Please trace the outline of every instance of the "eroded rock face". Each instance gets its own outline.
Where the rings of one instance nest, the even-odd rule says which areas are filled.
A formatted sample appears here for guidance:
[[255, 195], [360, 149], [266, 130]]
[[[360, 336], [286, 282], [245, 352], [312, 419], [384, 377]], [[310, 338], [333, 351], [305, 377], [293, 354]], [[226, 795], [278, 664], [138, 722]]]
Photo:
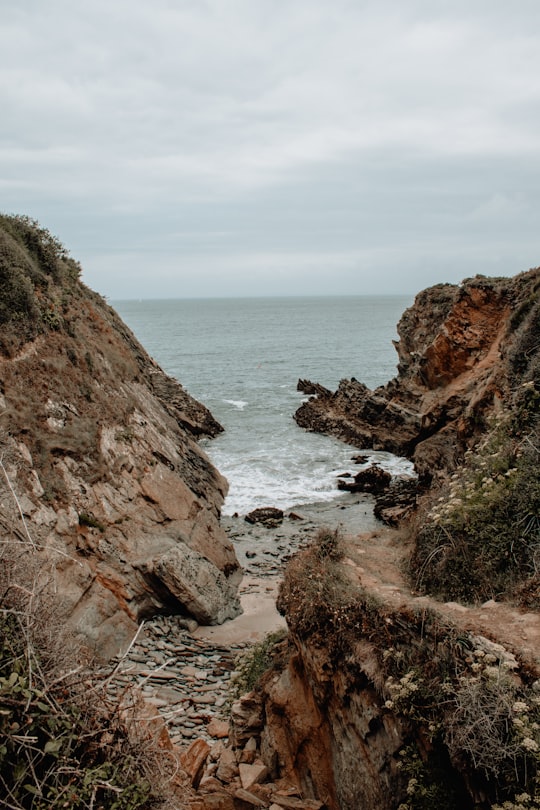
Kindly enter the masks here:
[[[194, 439], [200, 435], [214, 435], [222, 429], [207, 410], [161, 370], [105, 301], [82, 285], [57, 256], [54, 274], [46, 266], [35, 283], [29, 324], [25, 322], [26, 311], [0, 319], [0, 409], [2, 429], [2, 460], [13, 494], [3, 478], [0, 518], [5, 528], [27, 541], [20, 512], [46, 566], [53, 564], [57, 600], [71, 623], [100, 655], [107, 656], [128, 645], [140, 618], [161, 611], [195, 616], [199, 622], [220, 622], [239, 611], [236, 591], [241, 575], [235, 553], [220, 525], [220, 510], [228, 487]], [[23, 254], [19, 243], [0, 227], [1, 271], [7, 274], [15, 258], [28, 274], [40, 258]], [[184, 566], [190, 573], [181, 587]]]
[[531, 315], [540, 285], [540, 271], [536, 269], [509, 279], [490, 279], [482, 277], [467, 280], [461, 285], [438, 285], [419, 294], [413, 306], [404, 313], [398, 326], [400, 340], [396, 344], [399, 361], [397, 378], [373, 392], [357, 380], [342, 380], [334, 394], [318, 388], [317, 384], [302, 381], [302, 390], [316, 394], [295, 413], [296, 422], [306, 429], [330, 434], [357, 447], [387, 450], [413, 459], [423, 481], [429, 482], [438, 469], [452, 469], [461, 458], [464, 451], [480, 433], [487, 417], [497, 410], [516, 384], [516, 371], [520, 365], [525, 331], [535, 332], [535, 321]]

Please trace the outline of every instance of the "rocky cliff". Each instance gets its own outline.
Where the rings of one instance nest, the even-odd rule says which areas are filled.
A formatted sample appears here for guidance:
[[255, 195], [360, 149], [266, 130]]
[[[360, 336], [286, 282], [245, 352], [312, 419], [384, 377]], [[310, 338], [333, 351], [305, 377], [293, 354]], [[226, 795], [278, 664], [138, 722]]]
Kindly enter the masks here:
[[[287, 569], [278, 604], [286, 616], [291, 634], [257, 689], [233, 708], [232, 722], [240, 727], [233, 739], [241, 742], [244, 731], [256, 736], [264, 763], [272, 775], [284, 777], [330, 810], [425, 810], [436, 807], [446, 810], [489, 809], [509, 800], [503, 807], [538, 808], [537, 777], [540, 765], [540, 679], [540, 624], [537, 616], [496, 602], [469, 608], [456, 604], [442, 604], [409, 591], [400, 573], [404, 549], [389, 535], [342, 539], [338, 533], [321, 533], [312, 547], [298, 554]], [[527, 794], [531, 799], [520, 805], [515, 796]]]
[[108, 304], [79, 281], [80, 267], [48, 232], [24, 217], [0, 217], [0, 369], [1, 483], [0, 520], [7, 549], [11, 538], [34, 545], [70, 626], [74, 628], [104, 657], [127, 645], [141, 619], [157, 612], [176, 613], [206, 624], [219, 623], [240, 612], [236, 593], [241, 574], [234, 551], [218, 522], [227, 484], [195, 441], [199, 435], [214, 435], [222, 429], [209, 412], [157, 366]]
[[535, 269], [512, 278], [488, 278], [478, 276], [459, 285], [441, 284], [421, 292], [410, 309], [405, 312], [398, 325], [399, 340], [396, 345], [399, 360], [397, 377], [384, 386], [372, 391], [355, 379], [341, 381], [336, 393], [303, 381], [302, 390], [316, 394], [301, 406], [295, 415], [296, 422], [306, 429], [331, 434], [359, 448], [383, 449], [412, 458], [422, 480], [428, 483], [439, 468], [447, 472], [458, 464], [467, 448], [473, 445], [484, 432], [487, 420], [524, 380], [538, 351], [538, 295], [540, 287], [540, 271]]
[[343, 538], [336, 532], [322, 532], [312, 547], [297, 554], [288, 565], [277, 603], [290, 628], [289, 644], [245, 704], [259, 706], [258, 743], [267, 769], [287, 778], [330, 810], [461, 808], [509, 808], [527, 810], [540, 807], [540, 643], [538, 550], [540, 546], [540, 271], [534, 270], [511, 279], [472, 278], [458, 287], [445, 284], [422, 292], [399, 322], [398, 378], [373, 392], [355, 380], [342, 381], [336, 393], [304, 380], [299, 387], [312, 397], [295, 415], [300, 426], [329, 433], [358, 447], [386, 449], [413, 458], [425, 488], [416, 514], [408, 527]]

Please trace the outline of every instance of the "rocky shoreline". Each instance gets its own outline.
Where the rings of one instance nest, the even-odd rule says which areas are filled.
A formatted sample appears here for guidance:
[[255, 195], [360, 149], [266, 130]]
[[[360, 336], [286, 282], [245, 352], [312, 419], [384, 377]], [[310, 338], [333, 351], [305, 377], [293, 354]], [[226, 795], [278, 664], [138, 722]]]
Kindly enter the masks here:
[[228, 737], [227, 711], [231, 678], [235, 675], [237, 658], [252, 644], [285, 625], [275, 606], [280, 574], [289, 557], [309, 542], [318, 528], [342, 526], [345, 531], [369, 531], [381, 526], [373, 513], [373, 496], [358, 493], [345, 495], [329, 503], [307, 505], [287, 512], [281, 524], [273, 528], [246, 522], [243, 517], [223, 517], [222, 522], [245, 573], [239, 592], [244, 613], [219, 626], [200, 626], [194, 621], [175, 616], [158, 616], [143, 622], [126, 652], [113, 660], [113, 674], [105, 675], [109, 697], [116, 701], [128, 688], [134, 688], [164, 723], [172, 743], [183, 748], [197, 738], [211, 743]]

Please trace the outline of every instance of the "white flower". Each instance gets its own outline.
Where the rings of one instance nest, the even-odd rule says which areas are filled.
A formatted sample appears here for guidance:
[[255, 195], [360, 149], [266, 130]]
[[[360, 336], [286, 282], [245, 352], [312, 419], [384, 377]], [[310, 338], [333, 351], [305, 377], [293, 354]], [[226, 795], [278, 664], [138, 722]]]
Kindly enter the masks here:
[[512, 709], [512, 711], [517, 714], [523, 713], [529, 711], [529, 707], [525, 702], [521, 701], [517, 701], [513, 704]]
[[407, 788], [407, 793], [410, 797], [411, 796], [415, 794], [418, 783], [418, 780], [415, 778], [411, 778], [408, 783]]

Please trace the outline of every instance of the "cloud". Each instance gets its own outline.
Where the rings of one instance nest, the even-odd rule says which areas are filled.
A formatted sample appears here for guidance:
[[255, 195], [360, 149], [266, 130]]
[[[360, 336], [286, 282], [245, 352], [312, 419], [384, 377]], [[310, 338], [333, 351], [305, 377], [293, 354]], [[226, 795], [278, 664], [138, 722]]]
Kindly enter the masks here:
[[[335, 289], [335, 267], [345, 267], [343, 256], [356, 256], [368, 289], [371, 263], [385, 287], [403, 281], [399, 256], [407, 263], [410, 293], [427, 280], [426, 257], [438, 268], [437, 250], [462, 240], [458, 256], [472, 269], [505, 232], [503, 252], [510, 274], [534, 263], [537, 242], [532, 213], [538, 207], [540, 61], [538, 4], [524, 0], [508, 7], [479, 0], [475, 3], [384, 0], [359, 4], [350, 0], [159, 0], [154, 3], [94, 0], [26, 0], [17, 4], [3, 3], [0, 37], [0, 101], [4, 115], [0, 144], [0, 181], [4, 210], [30, 213], [59, 235], [85, 267], [89, 284], [106, 293], [117, 290], [129, 265], [138, 279], [134, 294], [141, 296], [160, 290], [183, 295], [186, 263], [214, 272], [220, 286], [226, 269], [232, 291], [246, 286], [237, 268], [252, 262], [250, 288], [267, 290], [265, 267], [281, 272], [286, 256], [295, 290], [306, 284], [306, 266], [320, 279], [317, 289]], [[149, 286], [145, 279], [151, 255], [160, 255]], [[432, 273], [433, 282], [445, 271], [459, 277], [460, 270], [444, 266]], [[352, 278], [342, 271], [343, 286]]]

